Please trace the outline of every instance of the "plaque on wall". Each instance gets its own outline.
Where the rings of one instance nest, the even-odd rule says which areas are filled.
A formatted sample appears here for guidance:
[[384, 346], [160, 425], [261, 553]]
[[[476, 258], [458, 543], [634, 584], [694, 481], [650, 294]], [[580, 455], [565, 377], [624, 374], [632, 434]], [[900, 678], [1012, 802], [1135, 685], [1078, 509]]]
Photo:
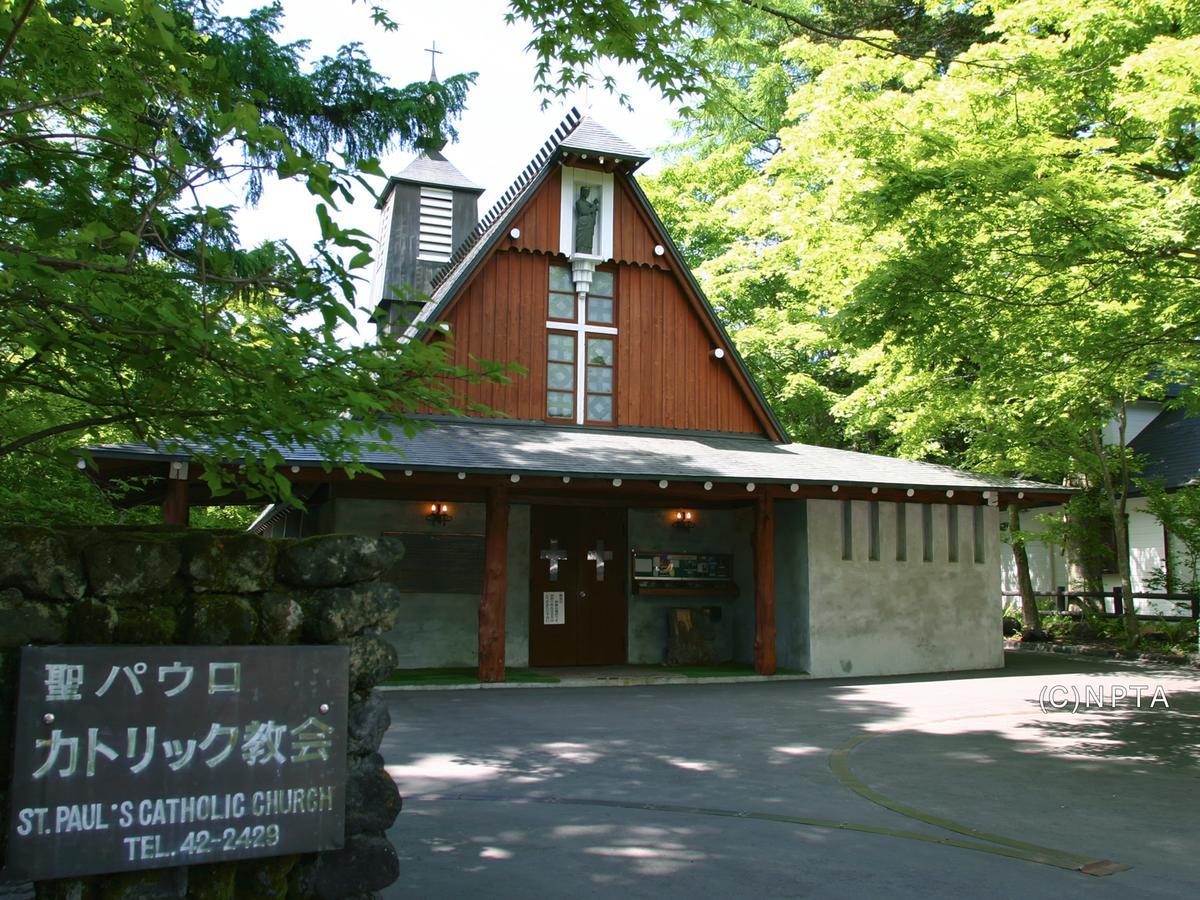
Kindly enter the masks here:
[[349, 649], [341, 646], [314, 647], [116, 646], [27, 647], [22, 650], [6, 868], [15, 878], [35, 880], [282, 855], [342, 847], [344, 841]]
[[403, 532], [384, 532], [383, 536], [399, 538], [405, 546], [405, 557], [392, 575], [394, 584], [402, 591], [416, 593], [446, 593], [479, 594], [483, 591], [485, 556], [485, 540], [482, 534], [462, 533]]

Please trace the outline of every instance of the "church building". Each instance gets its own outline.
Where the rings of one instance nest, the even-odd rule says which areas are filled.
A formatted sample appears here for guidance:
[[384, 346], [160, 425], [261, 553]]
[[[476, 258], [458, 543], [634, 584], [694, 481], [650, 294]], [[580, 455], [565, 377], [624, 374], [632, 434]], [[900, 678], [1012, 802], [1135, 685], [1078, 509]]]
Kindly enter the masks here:
[[[985, 477], [931, 464], [792, 443], [634, 177], [647, 156], [594, 120], [572, 111], [494, 207], [479, 220], [477, 187], [437, 149], [428, 149], [388, 184], [381, 198], [381, 244], [373, 291], [381, 326], [416, 341], [438, 339], [428, 324], [448, 325], [457, 362], [485, 359], [519, 364], [525, 373], [506, 383], [465, 384], [462, 399], [488, 412], [422, 417], [426, 428], [364, 458], [383, 478], [340, 479], [304, 448], [280, 448], [307, 511], [270, 508], [255, 525], [261, 533], [294, 536], [333, 532], [397, 536], [408, 550], [394, 577], [406, 598], [392, 638], [403, 667], [479, 666], [481, 681], [498, 681], [509, 667], [742, 662], [767, 675], [782, 667], [819, 676], [864, 676], [1001, 666], [999, 510], [1011, 503], [1038, 505], [1062, 499], [1060, 487]], [[168, 515], [185, 522], [187, 502], [203, 502], [203, 485], [180, 476], [182, 459], [125, 444], [91, 450], [102, 471], [124, 459], [175, 473], [165, 490]]]

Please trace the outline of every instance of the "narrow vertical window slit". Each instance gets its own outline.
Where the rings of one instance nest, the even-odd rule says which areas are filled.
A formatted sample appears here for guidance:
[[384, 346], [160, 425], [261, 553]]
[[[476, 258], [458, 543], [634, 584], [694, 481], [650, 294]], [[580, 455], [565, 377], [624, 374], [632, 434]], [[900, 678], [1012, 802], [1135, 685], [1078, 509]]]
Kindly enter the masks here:
[[869, 504], [869, 560], [874, 561], [880, 561], [880, 505], [878, 501], [871, 501]]
[[852, 560], [853, 556], [853, 533], [852, 510], [852, 501], [846, 499], [842, 504], [842, 560]]

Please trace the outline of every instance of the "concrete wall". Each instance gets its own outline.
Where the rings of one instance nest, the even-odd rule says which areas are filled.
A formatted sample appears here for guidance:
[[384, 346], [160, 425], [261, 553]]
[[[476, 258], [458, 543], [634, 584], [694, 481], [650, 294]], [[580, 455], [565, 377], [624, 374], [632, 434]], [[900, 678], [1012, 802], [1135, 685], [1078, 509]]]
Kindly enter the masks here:
[[[384, 636], [395, 646], [401, 668], [478, 665], [478, 593], [404, 593], [404, 604], [394, 628]], [[483, 534], [485, 529], [485, 505], [477, 503], [453, 503], [453, 521], [441, 527], [425, 521], [425, 504], [415, 501], [341, 499], [326, 505], [332, 508], [330, 531], [375, 536], [387, 531]], [[528, 505], [514, 505], [510, 508], [508, 551], [508, 591], [506, 613], [506, 665], [518, 667], [528, 665], [528, 616], [529, 572], [528, 548], [530, 515]]]
[[740, 620], [745, 614], [745, 596], [751, 596], [749, 629], [753, 634], [753, 570], [750, 562], [751, 546], [736, 510], [705, 509], [696, 511], [696, 525], [690, 530], [682, 530], [673, 526], [669, 509], [630, 509], [628, 519], [629, 550], [734, 554], [733, 578], [739, 590], [739, 597], [680, 597], [648, 596], [632, 593], [632, 572], [629, 577], [628, 660], [631, 664], [661, 664], [665, 658], [668, 610], [680, 607], [720, 607], [721, 619], [717, 626], [717, 647], [721, 660], [742, 659], [740, 642], [746, 627]]
[[[869, 502], [852, 501], [853, 557], [843, 560], [841, 500], [811, 500], [807, 512], [809, 595], [809, 672], [817, 677], [862, 676], [1001, 667], [1002, 662], [999, 590], [999, 510], [984, 506], [983, 563], [976, 563], [971, 507], [958, 507], [958, 562], [948, 562], [947, 505], [933, 506], [933, 561], [922, 561], [922, 505], [880, 503], [880, 559], [869, 561]], [[896, 513], [906, 515], [907, 561], [896, 561]]]
[[[869, 560], [869, 503], [852, 502], [853, 559], [842, 560], [841, 501], [777, 501], [776, 506], [776, 604], [778, 665], [822, 676], [873, 675], [1000, 666], [998, 510], [984, 509], [984, 562], [976, 564], [972, 507], [959, 507], [959, 562], [947, 561], [947, 506], [933, 507], [934, 561], [923, 563], [921, 505], [880, 503], [880, 560]], [[752, 663], [755, 627], [754, 606], [753, 508], [699, 509], [693, 530], [676, 530], [666, 509], [630, 509], [628, 522], [629, 550], [732, 553], [736, 597], [653, 597], [633, 594], [631, 576], [628, 582], [628, 661], [633, 664], [661, 664], [667, 642], [667, 610], [676, 607], [720, 607], [719, 646], [723, 658]], [[476, 666], [478, 594], [406, 594], [395, 627], [385, 635], [397, 650], [400, 667]], [[414, 501], [337, 500], [330, 516], [330, 527], [342, 533], [377, 535], [384, 531], [484, 532], [483, 504], [454, 503], [454, 521], [442, 527], [425, 522], [423, 505]], [[507, 665], [528, 665], [529, 553], [530, 507], [514, 504], [510, 515], [507, 618]], [[907, 512], [907, 562], [896, 561], [896, 509]]]

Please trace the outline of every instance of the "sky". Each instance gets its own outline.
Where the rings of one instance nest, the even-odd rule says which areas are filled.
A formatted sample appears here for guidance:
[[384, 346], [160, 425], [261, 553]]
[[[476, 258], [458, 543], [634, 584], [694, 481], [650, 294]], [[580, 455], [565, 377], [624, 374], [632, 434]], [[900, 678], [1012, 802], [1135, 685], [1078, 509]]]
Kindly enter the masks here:
[[[369, 3], [346, 0], [283, 0], [285, 19], [281, 41], [310, 40], [309, 59], [332, 54], [343, 44], [361, 41], [376, 70], [397, 86], [428, 78], [431, 55], [424, 50], [437, 41], [437, 73], [442, 77], [462, 72], [479, 73], [468, 95], [465, 113], [455, 125], [460, 136], [442, 152], [467, 177], [487, 189], [480, 202], [480, 215], [488, 210], [533, 157], [573, 104], [588, 112], [615, 133], [648, 153], [671, 140], [674, 108], [638, 81], [633, 70], [612, 67], [604, 71], [616, 77], [620, 89], [631, 96], [633, 111], [622, 109], [615, 99], [596, 88], [541, 110], [541, 97], [534, 92], [534, 56], [524, 50], [532, 34], [524, 24], [506, 25], [503, 17], [508, 4], [502, 0], [376, 0], [400, 26], [395, 32], [385, 31], [370, 21]], [[252, 245], [266, 238], [287, 237], [303, 255], [318, 234], [311, 195], [300, 184], [269, 183], [259, 206], [241, 211], [238, 222], [243, 244]], [[366, 194], [342, 214], [341, 221], [376, 236], [380, 217]], [[400, 172], [416, 155], [411, 152], [391, 152], [382, 158], [384, 172]], [[264, 2], [225, 0], [220, 9], [226, 14], [242, 14]], [[244, 198], [230, 187], [207, 202], [238, 205]], [[653, 174], [657, 163], [653, 159], [640, 171]], [[360, 303], [369, 294], [364, 284], [359, 293]]]

